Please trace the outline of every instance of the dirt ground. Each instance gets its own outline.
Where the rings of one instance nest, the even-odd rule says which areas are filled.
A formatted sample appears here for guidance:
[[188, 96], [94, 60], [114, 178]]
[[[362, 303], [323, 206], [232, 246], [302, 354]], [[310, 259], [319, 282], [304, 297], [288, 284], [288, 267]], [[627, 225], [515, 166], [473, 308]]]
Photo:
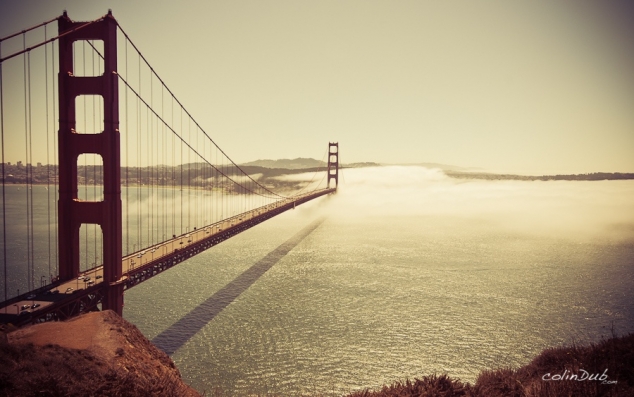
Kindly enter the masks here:
[[0, 338], [0, 395], [109, 395], [132, 396], [152, 395], [199, 396], [197, 392], [182, 382], [179, 371], [169, 357], [150, 343], [136, 327], [110, 311], [85, 314], [65, 322], [53, 322], [34, 325], [13, 331]]

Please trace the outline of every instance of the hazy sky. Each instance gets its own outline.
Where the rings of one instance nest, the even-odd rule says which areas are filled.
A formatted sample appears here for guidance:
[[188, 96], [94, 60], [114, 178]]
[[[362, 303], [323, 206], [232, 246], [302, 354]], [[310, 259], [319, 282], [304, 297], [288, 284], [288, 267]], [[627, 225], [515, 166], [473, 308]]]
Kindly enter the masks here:
[[22, 1], [0, 0], [0, 37], [54, 17], [66, 9], [73, 20], [92, 20], [112, 9], [114, 15], [166, 83], [216, 142], [238, 163], [264, 158], [322, 157], [329, 141], [339, 141], [342, 162], [373, 161], [387, 163], [435, 162], [498, 171], [529, 173], [634, 172], [634, 3], [630, 1], [521, 1], [198, 1]]

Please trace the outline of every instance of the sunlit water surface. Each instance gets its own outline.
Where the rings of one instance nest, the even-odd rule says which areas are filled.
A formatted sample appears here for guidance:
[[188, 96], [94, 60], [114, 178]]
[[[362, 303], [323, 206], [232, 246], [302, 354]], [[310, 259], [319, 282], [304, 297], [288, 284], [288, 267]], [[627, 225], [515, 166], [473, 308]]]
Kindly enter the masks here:
[[630, 181], [564, 182], [465, 181], [446, 178], [441, 172], [418, 167], [388, 167], [371, 169], [345, 170], [338, 194], [309, 203], [266, 222], [126, 292], [124, 315], [151, 340], [314, 220], [325, 215], [325, 221], [171, 356], [186, 382], [201, 392], [234, 395], [274, 393], [283, 395], [343, 393], [434, 373], [446, 373], [472, 383], [482, 369], [524, 365], [544, 348], [568, 343], [597, 341], [615, 332], [622, 334], [634, 331], [634, 183]]
[[376, 388], [390, 381], [443, 372], [472, 383], [482, 369], [523, 365], [544, 348], [574, 342], [597, 341], [612, 334], [634, 332], [634, 301], [631, 287], [634, 279], [634, 184], [630, 182], [512, 182], [451, 180], [438, 172], [420, 168], [394, 167], [347, 171], [339, 193], [273, 219], [230, 240], [127, 293], [125, 314], [150, 340], [319, 216], [327, 216], [326, 221], [209, 323], [172, 356], [186, 381], [198, 390], [237, 395], [275, 393], [286, 395], [305, 393], [340, 394], [362, 388]]

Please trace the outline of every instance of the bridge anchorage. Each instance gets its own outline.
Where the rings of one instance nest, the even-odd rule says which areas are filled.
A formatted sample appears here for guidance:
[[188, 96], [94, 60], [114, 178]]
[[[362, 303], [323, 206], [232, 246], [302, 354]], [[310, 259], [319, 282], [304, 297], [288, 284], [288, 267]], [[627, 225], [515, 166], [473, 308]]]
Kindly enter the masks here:
[[[124, 291], [256, 225], [297, 206], [322, 196], [335, 193], [338, 186], [339, 144], [329, 142], [326, 175], [314, 186], [309, 184], [291, 194], [276, 193], [230, 159], [193, 118], [156, 73], [109, 11], [107, 15], [90, 22], [73, 22], [67, 14], [1, 39], [0, 45], [15, 37], [25, 43], [28, 32], [44, 28], [44, 40], [0, 58], [0, 102], [2, 133], [2, 177], [4, 256], [4, 300], [0, 305], [0, 322], [17, 324], [63, 320], [85, 312], [108, 308], [122, 315]], [[15, 187], [7, 185], [12, 178], [26, 185], [27, 260], [26, 292], [9, 298], [7, 242], [8, 232], [5, 193]], [[5, 160], [4, 127], [14, 123], [4, 110], [3, 91], [14, 69], [23, 69], [25, 114], [23, 130], [28, 147], [26, 168], [17, 167], [14, 175]], [[46, 91], [46, 134], [40, 139], [47, 144], [46, 155], [54, 153], [57, 164], [47, 165], [46, 187], [48, 203], [54, 202], [58, 212], [49, 210], [46, 225], [34, 225], [33, 192], [42, 183], [33, 167], [32, 144], [39, 141], [31, 112], [37, 91]], [[44, 271], [36, 266], [34, 252], [40, 239], [34, 226], [49, 227], [48, 252], [56, 252], [57, 269], [53, 269], [49, 258], [50, 279], [42, 275], [38, 287], [36, 273]], [[31, 71], [37, 51], [44, 51], [45, 90], [32, 89], [32, 82], [37, 80]], [[46, 25], [57, 21], [57, 35], [47, 38]], [[58, 124], [48, 116], [49, 103], [58, 113]], [[130, 54], [138, 60], [130, 72]], [[86, 98], [92, 98], [92, 114]], [[20, 171], [24, 173], [24, 181], [18, 180]], [[55, 239], [49, 229], [56, 227]], [[86, 157], [94, 160], [88, 165]], [[327, 178], [326, 187], [320, 184]]]

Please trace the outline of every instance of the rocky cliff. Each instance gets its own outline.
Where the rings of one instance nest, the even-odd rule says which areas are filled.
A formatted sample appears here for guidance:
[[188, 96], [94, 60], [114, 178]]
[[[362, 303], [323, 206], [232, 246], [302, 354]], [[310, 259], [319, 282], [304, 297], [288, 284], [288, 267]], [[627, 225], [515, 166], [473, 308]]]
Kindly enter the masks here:
[[200, 395], [182, 381], [179, 371], [169, 357], [150, 343], [136, 327], [110, 311], [85, 314], [65, 322], [42, 323], [0, 334], [0, 396], [31, 395], [46, 396], [175, 396], [191, 397]]

